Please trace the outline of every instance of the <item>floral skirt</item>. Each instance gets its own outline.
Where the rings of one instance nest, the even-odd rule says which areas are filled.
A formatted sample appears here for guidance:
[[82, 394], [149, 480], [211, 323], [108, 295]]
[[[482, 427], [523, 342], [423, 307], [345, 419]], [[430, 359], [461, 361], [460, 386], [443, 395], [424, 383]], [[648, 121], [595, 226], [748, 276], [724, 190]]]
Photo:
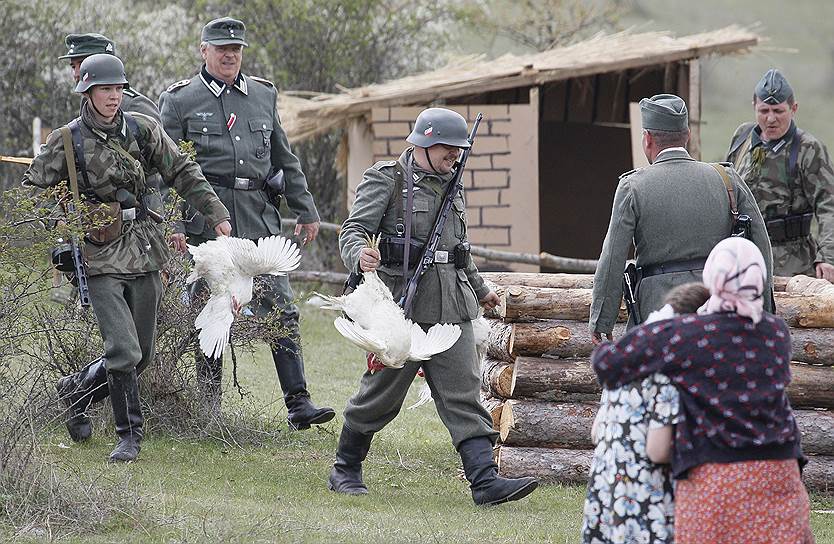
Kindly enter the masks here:
[[743, 543], [748, 544], [802, 544], [812, 541], [809, 523], [810, 507], [808, 495], [800, 477], [797, 460], [785, 460], [748, 461], [724, 464], [711, 463], [699, 466], [690, 471], [687, 479], [677, 481], [675, 503], [675, 532], [677, 544]]

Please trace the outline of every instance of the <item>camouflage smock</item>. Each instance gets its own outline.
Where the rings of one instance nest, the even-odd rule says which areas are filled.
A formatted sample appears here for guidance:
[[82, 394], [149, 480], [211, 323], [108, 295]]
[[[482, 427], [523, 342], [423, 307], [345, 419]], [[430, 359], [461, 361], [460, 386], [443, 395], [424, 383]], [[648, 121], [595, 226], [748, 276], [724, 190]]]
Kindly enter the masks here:
[[[158, 171], [164, 181], [188, 202], [206, 216], [213, 227], [230, 218], [228, 212], [203, 176], [198, 165], [182, 154], [156, 121], [142, 114], [131, 113], [138, 125], [141, 144], [133, 137], [120, 110], [116, 117], [118, 129], [111, 134], [93, 128], [85, 121], [80, 122], [89, 186], [80, 170], [78, 174], [79, 191], [88, 197], [103, 203], [116, 202], [115, 192], [124, 187], [139, 199], [150, 190], [145, 186], [144, 171]], [[124, 221], [121, 237], [100, 246], [86, 240], [83, 252], [90, 276], [114, 273], [145, 273], [159, 270], [170, 259], [170, 252], [165, 239], [163, 227], [150, 220]], [[57, 130], [50, 134], [41, 151], [24, 175], [23, 184], [43, 188], [51, 187], [68, 178], [67, 163], [61, 133]], [[113, 147], [119, 146], [130, 154], [137, 162], [131, 162]]]
[[[792, 276], [798, 274], [815, 275], [815, 262], [834, 264], [834, 173], [826, 146], [806, 131], [796, 131], [793, 123], [785, 137], [785, 144], [770, 147], [761, 143], [755, 130], [755, 123], [746, 123], [737, 128], [731, 142], [747, 134], [746, 140], [733, 152], [729, 154], [727, 160], [734, 163], [736, 169], [750, 188], [765, 220], [774, 217], [813, 211], [819, 227], [816, 239], [812, 236], [772, 244], [775, 275]], [[796, 165], [796, 176], [791, 176], [789, 170], [790, 153], [795, 134], [799, 134], [800, 142]]]

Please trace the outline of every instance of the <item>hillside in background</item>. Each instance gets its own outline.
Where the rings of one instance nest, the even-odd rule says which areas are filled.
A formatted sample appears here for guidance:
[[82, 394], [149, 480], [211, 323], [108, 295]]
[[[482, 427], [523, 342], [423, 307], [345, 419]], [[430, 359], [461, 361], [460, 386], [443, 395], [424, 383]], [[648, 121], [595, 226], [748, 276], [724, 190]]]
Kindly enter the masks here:
[[751, 100], [753, 88], [760, 77], [772, 66], [781, 69], [794, 88], [799, 106], [797, 122], [800, 127], [811, 132], [827, 145], [834, 145], [834, 126], [831, 122], [831, 102], [834, 86], [834, 36], [831, 31], [831, 22], [834, 18], [834, 3], [829, 0], [803, 0], [787, 3], [774, 0], [744, 0], [729, 2], [717, 0], [702, 0], [695, 2], [680, 0], [636, 0], [632, 9], [622, 20], [623, 27], [635, 27], [639, 30], [668, 30], [681, 35], [719, 28], [728, 24], [757, 25], [757, 32], [768, 40], [748, 55], [712, 58], [702, 62], [703, 104], [702, 148], [704, 160], [722, 160], [734, 130], [740, 123], [753, 119]]

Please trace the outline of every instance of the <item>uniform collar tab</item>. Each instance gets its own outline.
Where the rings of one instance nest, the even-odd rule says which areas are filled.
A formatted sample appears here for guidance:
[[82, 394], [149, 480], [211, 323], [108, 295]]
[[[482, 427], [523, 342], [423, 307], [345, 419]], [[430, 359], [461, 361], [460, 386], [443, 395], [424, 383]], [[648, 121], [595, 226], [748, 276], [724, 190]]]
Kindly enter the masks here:
[[[200, 74], [200, 78], [203, 83], [216, 97], [220, 97], [223, 91], [227, 86], [225, 82], [211, 75], [204, 64], [201, 69]], [[245, 77], [242, 73], [238, 73], [235, 83], [233, 87], [237, 89], [245, 95], [248, 95], [248, 84]]]

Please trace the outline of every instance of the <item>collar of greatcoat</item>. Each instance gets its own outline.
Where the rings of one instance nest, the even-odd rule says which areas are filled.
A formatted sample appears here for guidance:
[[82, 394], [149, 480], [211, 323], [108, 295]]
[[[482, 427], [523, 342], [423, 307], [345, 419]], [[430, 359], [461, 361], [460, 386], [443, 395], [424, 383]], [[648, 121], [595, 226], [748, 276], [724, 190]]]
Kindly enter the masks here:
[[681, 147], [671, 147], [663, 150], [658, 154], [653, 164], [655, 164], [671, 160], [694, 160], [685, 148]]

